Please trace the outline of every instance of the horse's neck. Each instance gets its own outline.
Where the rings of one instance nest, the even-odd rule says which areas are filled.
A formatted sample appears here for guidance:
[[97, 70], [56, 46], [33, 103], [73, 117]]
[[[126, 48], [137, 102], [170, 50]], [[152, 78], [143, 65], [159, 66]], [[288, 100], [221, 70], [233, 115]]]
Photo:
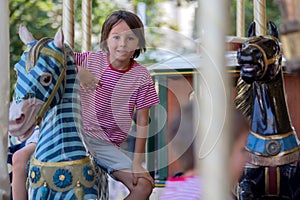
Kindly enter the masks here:
[[252, 131], [257, 132], [255, 133], [270, 135], [268, 134], [283, 134], [289, 132], [293, 130], [290, 120], [288, 109], [285, 96], [285, 91], [284, 87], [282, 74], [280, 72], [274, 80], [266, 83], [258, 82], [254, 82], [253, 89], [254, 94], [253, 111], [251, 123], [251, 127]]
[[83, 132], [81, 114], [81, 110], [79, 88], [76, 84], [74, 85], [67, 84], [63, 97], [60, 103], [48, 111], [44, 117], [42, 125], [40, 129], [40, 135], [35, 154], [35, 156], [38, 160], [45, 161], [57, 162], [67, 160], [72, 160], [79, 159], [85, 157], [87, 153], [81, 137]]

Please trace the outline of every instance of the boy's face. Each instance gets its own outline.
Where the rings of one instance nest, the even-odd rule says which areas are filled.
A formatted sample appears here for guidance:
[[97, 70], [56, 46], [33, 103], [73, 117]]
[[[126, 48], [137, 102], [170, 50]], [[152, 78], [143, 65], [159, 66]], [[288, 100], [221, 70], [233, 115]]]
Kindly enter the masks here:
[[130, 28], [125, 21], [122, 20], [116, 24], [112, 29], [109, 34], [107, 41], [107, 44], [110, 55], [111, 63], [118, 62], [123, 62], [127, 64], [129, 62], [135, 51], [135, 50], [139, 48], [139, 40], [138, 38]]

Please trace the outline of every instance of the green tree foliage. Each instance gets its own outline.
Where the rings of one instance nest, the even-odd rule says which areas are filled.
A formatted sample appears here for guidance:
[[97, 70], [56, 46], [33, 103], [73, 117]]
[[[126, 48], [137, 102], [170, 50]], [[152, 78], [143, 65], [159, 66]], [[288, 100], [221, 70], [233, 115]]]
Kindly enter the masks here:
[[61, 16], [62, 12], [61, 5], [61, 1], [57, 0], [53, 1], [29, 0], [15, 0], [13, 1], [9, 1], [10, 17], [10, 65], [11, 73], [10, 71], [11, 79], [11, 94], [13, 90], [13, 86], [15, 82], [15, 73], [13, 69], [14, 64], [19, 61], [21, 55], [25, 47], [19, 38], [18, 33], [18, 29], [20, 24], [25, 24], [33, 34], [35, 38], [39, 39], [43, 37], [52, 37], [61, 25]]
[[[50, 1], [46, 0], [9, 0], [10, 18], [10, 48], [11, 82], [11, 93], [12, 93], [15, 80], [15, 73], [13, 69], [14, 64], [18, 61], [25, 47], [20, 40], [18, 34], [18, 28], [21, 23], [26, 25], [37, 40], [43, 37], [53, 37], [58, 29], [58, 28], [62, 26], [62, 4], [63, 0], [54, 0]], [[150, 27], [167, 27], [174, 30], [178, 30], [176, 23], [170, 21], [166, 22], [161, 19], [164, 13], [159, 6], [158, 3], [165, 0], [128, 0], [126, 5], [131, 4], [135, 10], [137, 5], [140, 2], [145, 2], [147, 5], [147, 23], [149, 38], [147, 39], [151, 44], [147, 43], [152, 47], [155, 47], [155, 43], [160, 37], [160, 35], [153, 32]], [[119, 0], [92, 0], [92, 26], [93, 50], [99, 49], [99, 37], [102, 25], [106, 17], [114, 10], [123, 8]], [[81, 51], [81, 30], [82, 26], [81, 21], [81, 0], [74, 0], [75, 8], [75, 51]], [[278, 5], [275, 0], [267, 0], [267, 20], [273, 20], [278, 26], [280, 23], [280, 15]], [[253, 19], [253, 0], [245, 0], [245, 30]], [[235, 35], [236, 5], [236, 0], [230, 0], [230, 16], [231, 22], [230, 35]], [[178, 0], [177, 3], [182, 3], [184, 0]], [[185, 0], [188, 1], [194, 1], [192, 0]]]

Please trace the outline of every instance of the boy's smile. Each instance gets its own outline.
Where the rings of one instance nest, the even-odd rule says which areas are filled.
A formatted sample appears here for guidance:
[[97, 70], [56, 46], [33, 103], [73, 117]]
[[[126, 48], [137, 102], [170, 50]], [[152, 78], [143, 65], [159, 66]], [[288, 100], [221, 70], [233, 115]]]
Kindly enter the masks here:
[[138, 49], [139, 42], [138, 38], [130, 28], [125, 21], [121, 20], [112, 28], [112, 29], [109, 34], [107, 42], [108, 50], [109, 48], [110, 58], [110, 63], [114, 68], [123, 70], [128, 68], [130, 65], [130, 60], [134, 53], [136, 49]]

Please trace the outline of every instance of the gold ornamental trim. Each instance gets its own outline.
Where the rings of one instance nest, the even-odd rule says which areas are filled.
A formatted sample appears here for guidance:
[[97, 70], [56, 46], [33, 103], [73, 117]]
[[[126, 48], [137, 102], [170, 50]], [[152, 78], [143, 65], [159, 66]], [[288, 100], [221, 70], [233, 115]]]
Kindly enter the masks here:
[[32, 166], [33, 165], [43, 166], [52, 167], [63, 167], [67, 166], [80, 165], [85, 164], [91, 162], [91, 158], [90, 157], [86, 157], [82, 159], [76, 160], [67, 161], [61, 162], [42, 162], [38, 160], [33, 157], [30, 162]]
[[248, 152], [248, 156], [249, 160], [248, 162], [254, 165], [265, 166], [274, 166], [283, 165], [295, 162], [296, 161], [298, 161], [299, 155], [299, 148], [295, 148], [289, 152], [283, 152], [281, 153], [286, 153], [285, 155], [281, 155], [279, 154], [275, 156], [265, 157], [264, 156], [255, 154], [251, 152]]
[[256, 133], [252, 131], [250, 131], [250, 134], [262, 140], [274, 140], [283, 139], [288, 137], [294, 134], [294, 131], [291, 131], [287, 133], [282, 134], [270, 135], [263, 135]]
[[246, 151], [249, 151], [247, 152], [257, 156], [260, 156], [268, 158], [275, 157], [279, 157], [279, 158], [286, 155], [297, 152], [299, 152], [300, 148], [299, 150], [299, 146], [298, 146], [295, 148], [287, 151], [283, 151], [275, 155], [271, 156], [264, 156], [264, 154], [256, 152], [254, 152], [246, 147], [245, 148]]
[[[29, 172], [29, 186], [32, 188], [37, 188], [41, 187], [46, 186], [51, 189], [58, 192], [62, 192], [70, 190], [82, 185], [89, 188], [93, 187], [95, 184], [97, 173], [95, 163], [89, 158], [91, 157], [88, 157], [78, 160], [62, 162], [42, 162], [32, 158], [30, 163]], [[53, 177], [58, 170], [66, 170], [70, 173], [72, 177], [72, 181], [69, 185], [62, 188], [56, 186], [53, 180]], [[92, 176], [94, 177], [90, 180], [85, 179], [84, 171], [85, 167], [89, 167], [92, 169], [87, 171], [88, 175]], [[37, 168], [40, 174], [38, 178], [36, 176], [35, 171], [30, 170], [33, 168]], [[59, 176], [59, 180], [62, 181], [66, 178], [63, 174]], [[34, 179], [37, 178], [36, 182], [32, 182], [32, 179]]]
[[[265, 192], [266, 194], [270, 194], [269, 187], [270, 189], [269, 174], [269, 168], [267, 167], [265, 167]], [[276, 188], [277, 194], [276, 193], [277, 197], [280, 193], [280, 168], [278, 167], [276, 167], [276, 184], [277, 190]]]

